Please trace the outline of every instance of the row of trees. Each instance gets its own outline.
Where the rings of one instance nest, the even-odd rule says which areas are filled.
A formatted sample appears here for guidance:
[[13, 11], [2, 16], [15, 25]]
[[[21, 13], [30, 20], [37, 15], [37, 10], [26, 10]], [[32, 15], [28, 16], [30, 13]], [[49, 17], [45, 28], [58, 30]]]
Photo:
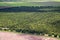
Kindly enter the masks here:
[[60, 8], [59, 7], [55, 7], [45, 6], [40, 7], [36, 6], [37, 7], [32, 6], [28, 7], [30, 6], [23, 6], [19, 7], [12, 7], [2, 8], [1, 7], [0, 12], [60, 12]]

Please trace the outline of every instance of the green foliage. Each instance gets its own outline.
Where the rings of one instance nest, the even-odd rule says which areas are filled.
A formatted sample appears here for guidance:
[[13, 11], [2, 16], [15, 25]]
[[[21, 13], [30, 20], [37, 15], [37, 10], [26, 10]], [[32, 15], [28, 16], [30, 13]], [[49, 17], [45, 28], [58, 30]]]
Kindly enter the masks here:
[[0, 6], [42, 6], [40, 4], [36, 3], [24, 2], [0, 2]]
[[[0, 2], [0, 6], [58, 6], [60, 7], [59, 3], [60, 5], [60, 2]], [[57, 4], [58, 4], [59, 5], [57, 5]]]
[[[40, 34], [46, 34], [44, 33], [49, 34], [50, 37], [53, 33], [54, 34], [56, 38], [56, 35], [54, 33], [59, 34], [60, 34], [59, 29], [60, 31], [60, 26], [59, 28], [60, 25], [57, 25], [60, 24], [60, 23], [59, 24], [60, 21], [59, 22], [57, 20], [60, 20], [60, 18], [60, 13], [56, 12], [0, 12], [0, 29], [5, 28], [10, 28], [5, 31], [10, 31], [8, 30], [13, 31], [25, 33], [27, 33], [36, 34], [34, 33], [38, 34], [42, 33]], [[50, 34], [51, 34], [51, 35], [50, 36]]]

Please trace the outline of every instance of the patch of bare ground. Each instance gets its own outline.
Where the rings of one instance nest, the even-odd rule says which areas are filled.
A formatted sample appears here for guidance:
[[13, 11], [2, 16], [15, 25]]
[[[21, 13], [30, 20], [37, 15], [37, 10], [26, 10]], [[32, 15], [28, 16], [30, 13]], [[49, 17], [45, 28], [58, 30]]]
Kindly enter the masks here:
[[47, 37], [41, 36], [32, 35], [24, 34], [20, 34], [7, 32], [0, 32], [0, 40], [59, 40], [56, 38]]

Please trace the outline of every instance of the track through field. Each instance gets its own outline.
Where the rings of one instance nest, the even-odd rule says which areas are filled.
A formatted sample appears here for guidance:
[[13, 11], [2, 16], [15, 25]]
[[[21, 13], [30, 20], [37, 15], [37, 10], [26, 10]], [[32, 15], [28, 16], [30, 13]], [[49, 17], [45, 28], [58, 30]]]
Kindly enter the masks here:
[[7, 32], [0, 32], [0, 40], [59, 40], [56, 38], [46, 37], [33, 35], [23, 34], [18, 34]]

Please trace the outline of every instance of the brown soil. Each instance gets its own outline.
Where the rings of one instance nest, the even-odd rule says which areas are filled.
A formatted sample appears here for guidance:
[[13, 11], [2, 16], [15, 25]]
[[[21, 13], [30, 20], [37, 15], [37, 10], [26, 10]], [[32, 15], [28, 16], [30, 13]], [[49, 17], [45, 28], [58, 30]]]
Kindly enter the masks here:
[[0, 40], [58, 40], [56, 38], [46, 37], [33, 35], [24, 34], [20, 34], [8, 32], [0, 32]]

